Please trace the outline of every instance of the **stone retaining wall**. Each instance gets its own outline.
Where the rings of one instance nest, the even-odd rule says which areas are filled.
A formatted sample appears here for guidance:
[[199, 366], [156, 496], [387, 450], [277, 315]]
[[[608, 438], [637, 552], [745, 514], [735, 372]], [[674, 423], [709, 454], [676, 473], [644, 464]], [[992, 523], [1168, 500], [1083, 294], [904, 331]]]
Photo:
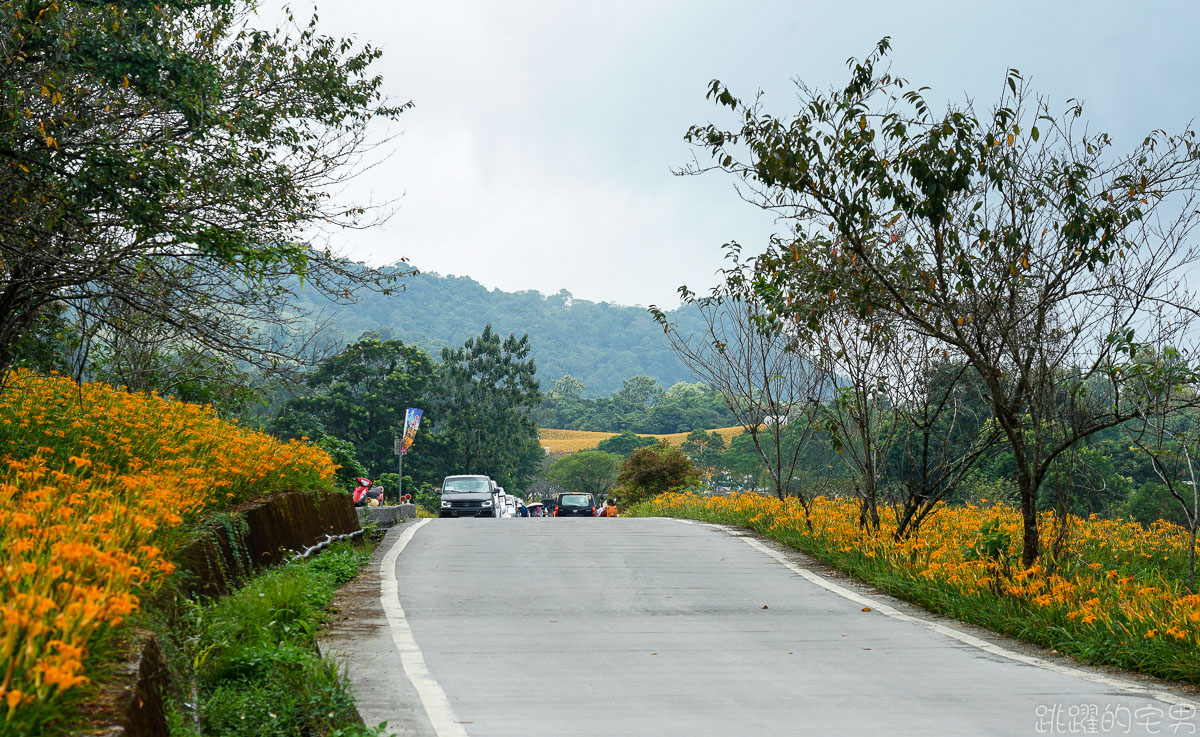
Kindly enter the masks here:
[[228, 592], [252, 575], [255, 569], [280, 562], [292, 553], [299, 552], [331, 535], [345, 534], [361, 528], [349, 496], [343, 493], [284, 492], [239, 505], [201, 527], [199, 534], [176, 554], [178, 584], [187, 594], [213, 596]]
[[125, 644], [130, 655], [114, 667], [110, 679], [101, 687], [95, 699], [83, 711], [85, 733], [94, 737], [170, 737], [165, 717], [163, 694], [168, 676], [168, 667], [156, 638], [150, 632], [138, 631]]
[[377, 530], [383, 531], [405, 521], [416, 517], [416, 504], [402, 504], [393, 506], [375, 507], [354, 507], [360, 525], [374, 524]]
[[[326, 535], [339, 535], [359, 530], [360, 526], [349, 496], [343, 493], [285, 492], [242, 504], [202, 525], [198, 536], [175, 554], [177, 585], [189, 595], [217, 596], [234, 589], [260, 568], [280, 562], [290, 555], [324, 540]], [[113, 677], [92, 707], [88, 733], [110, 737], [164, 737], [168, 734], [163, 705], [167, 669], [159, 646], [152, 634], [144, 633], [137, 638], [129, 658], [114, 667]]]

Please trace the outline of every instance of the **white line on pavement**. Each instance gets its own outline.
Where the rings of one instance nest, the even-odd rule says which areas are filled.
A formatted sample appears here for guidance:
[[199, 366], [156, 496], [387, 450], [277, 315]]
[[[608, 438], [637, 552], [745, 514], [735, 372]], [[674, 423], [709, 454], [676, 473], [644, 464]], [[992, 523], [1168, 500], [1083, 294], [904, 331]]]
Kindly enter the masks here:
[[428, 717], [438, 737], [468, 737], [465, 728], [454, 716], [445, 693], [429, 671], [422, 652], [415, 641], [399, 598], [395, 565], [399, 556], [418, 530], [431, 520], [422, 519], [405, 531], [386, 554], [380, 564], [381, 588], [380, 600], [388, 621], [394, 644], [399, 652], [403, 670], [417, 692]]
[[[773, 558], [794, 572], [811, 582], [842, 597], [863, 605], [886, 616], [926, 627], [943, 635], [1000, 657], [1115, 688], [1170, 704], [1193, 706], [1200, 706], [1195, 702], [1174, 694], [1145, 687], [1135, 683], [1103, 674], [1062, 665], [1043, 659], [1016, 652], [934, 621], [912, 616], [843, 587], [819, 575], [796, 564], [785, 556], [753, 538], [743, 535], [735, 535], [752, 547]], [[724, 525], [697, 522], [690, 520], [676, 520], [680, 522], [711, 527], [727, 533], [734, 529]]]

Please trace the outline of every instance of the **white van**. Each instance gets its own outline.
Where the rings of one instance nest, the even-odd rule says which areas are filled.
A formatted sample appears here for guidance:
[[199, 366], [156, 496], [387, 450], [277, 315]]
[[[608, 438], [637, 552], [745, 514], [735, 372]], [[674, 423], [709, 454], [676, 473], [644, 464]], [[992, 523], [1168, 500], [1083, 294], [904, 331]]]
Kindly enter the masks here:
[[500, 517], [504, 511], [503, 498], [498, 496], [496, 483], [486, 475], [457, 475], [445, 477], [441, 490], [440, 517]]

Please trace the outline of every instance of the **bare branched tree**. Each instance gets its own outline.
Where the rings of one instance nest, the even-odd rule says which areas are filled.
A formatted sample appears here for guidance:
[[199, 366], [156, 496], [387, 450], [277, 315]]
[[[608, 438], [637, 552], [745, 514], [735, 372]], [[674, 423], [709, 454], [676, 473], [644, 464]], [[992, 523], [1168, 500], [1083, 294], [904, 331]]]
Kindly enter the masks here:
[[1023, 520], [1023, 564], [1030, 567], [1040, 555], [1037, 493], [1056, 459], [1082, 439], [1130, 419], [1131, 405], [1123, 395], [1128, 346], [1137, 343], [1176, 345], [1193, 340], [1181, 327], [1200, 305], [1183, 278], [1200, 256], [1194, 236], [1200, 217], [1200, 148], [1192, 129], [1173, 136], [1157, 130], [1125, 152], [1117, 152], [1109, 136], [1088, 131], [1077, 102], [1058, 115], [1011, 69], [997, 104], [980, 114], [970, 101], [935, 115], [919, 93], [880, 66], [890, 44], [885, 39], [867, 60], [850, 62], [851, 78], [845, 87], [822, 93], [801, 86], [801, 110], [789, 120], [763, 112], [760, 102], [743, 103], [716, 81], [710, 91], [718, 103], [735, 111], [738, 128], [728, 131], [712, 125], [692, 127], [687, 138], [711, 154], [714, 165], [691, 167], [692, 173], [717, 168], [739, 177], [744, 197], [790, 221], [792, 231], [759, 259], [758, 290], [773, 312], [801, 323], [818, 324], [824, 314], [848, 311], [867, 321], [897, 322], [950, 348], [975, 371], [1014, 459]]
[[822, 374], [833, 378], [828, 389], [831, 395], [818, 414], [821, 429], [829, 433], [832, 448], [844, 459], [852, 474], [855, 494], [860, 504], [860, 525], [877, 531], [880, 525], [879, 502], [884, 479], [885, 462], [898, 426], [896, 405], [891, 397], [889, 370], [895, 368], [895, 338], [886, 327], [859, 320], [855, 315], [829, 313], [814, 333]]
[[1189, 540], [1188, 572], [1187, 583], [1189, 591], [1196, 592], [1196, 548], [1197, 532], [1200, 525], [1200, 413], [1197, 409], [1197, 398], [1200, 394], [1200, 371], [1193, 362], [1172, 347], [1147, 352], [1131, 371], [1134, 383], [1141, 388], [1136, 419], [1126, 424], [1124, 429], [1132, 441], [1151, 461], [1154, 472], [1181, 509]]
[[769, 312], [751, 287], [749, 266], [740, 260], [737, 246], [731, 245], [728, 252], [733, 265], [722, 272], [726, 281], [701, 298], [685, 288], [679, 290], [685, 303], [700, 311], [705, 327], [703, 334], [682, 335], [676, 325], [669, 322], [664, 312], [652, 306], [649, 310], [662, 326], [678, 358], [721, 395], [730, 411], [751, 438], [768, 471], [777, 497], [795, 496], [808, 513], [810, 499], [803, 488], [793, 486], [803, 452], [813, 433], [813, 416], [828, 382], [813, 354], [804, 352], [782, 322], [771, 322]]
[[896, 537], [901, 538], [916, 534], [922, 525], [957, 488], [967, 475], [993, 454], [1000, 439], [1000, 430], [986, 411], [988, 403], [969, 365], [959, 357], [954, 358], [946, 348], [924, 335], [908, 332], [896, 337], [890, 370], [886, 372], [889, 398], [894, 405], [897, 424], [893, 437], [895, 446], [888, 465], [891, 499], [896, 521]]

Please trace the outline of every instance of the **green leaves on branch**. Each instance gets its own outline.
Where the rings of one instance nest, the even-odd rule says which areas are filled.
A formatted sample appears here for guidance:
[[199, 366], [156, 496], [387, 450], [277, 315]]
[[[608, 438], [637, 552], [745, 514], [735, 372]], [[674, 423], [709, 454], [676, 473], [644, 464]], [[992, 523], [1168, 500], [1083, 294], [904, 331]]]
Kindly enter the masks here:
[[[1147, 347], [1194, 346], [1194, 318], [1200, 306], [1184, 284], [1198, 257], [1190, 238], [1200, 219], [1192, 203], [1200, 190], [1200, 165], [1195, 130], [1172, 135], [1157, 130], [1129, 151], [1117, 152], [1109, 135], [1089, 133], [1080, 123], [1082, 105], [1070, 99], [1060, 114], [1032, 92], [1019, 70], [1008, 69], [999, 99], [985, 111], [969, 100], [936, 112], [883, 62], [891, 44], [884, 38], [864, 60], [849, 60], [849, 81], [824, 92], [801, 86], [799, 110], [785, 118], [765, 113], [760, 99], [743, 103], [717, 81], [710, 86], [710, 97], [736, 114], [731, 127], [692, 126], [685, 139], [711, 156], [712, 167], [736, 174], [755, 203], [789, 224], [754, 263], [753, 290], [769, 309], [764, 321], [791, 331], [797, 342], [823, 344], [840, 334], [872, 336], [885, 329], [920, 337], [937, 356], [973, 370], [1014, 457], [1025, 525], [1024, 565], [1039, 556], [1036, 507], [1039, 488], [1057, 459], [1084, 438], [1128, 420], [1135, 405], [1128, 390], [1147, 380], [1147, 369], [1125, 365]], [[929, 356], [904, 356], [908, 366]]]
[[0, 91], [0, 313], [0, 369], [11, 363], [14, 343], [47, 304], [64, 303], [108, 334], [122, 330], [115, 311], [148, 316], [176, 341], [246, 362], [279, 365], [297, 357], [277, 340], [251, 342], [237, 337], [246, 327], [230, 317], [282, 326], [278, 287], [293, 278], [339, 299], [361, 286], [383, 288], [387, 276], [309, 248], [301, 239], [311, 226], [363, 224], [367, 209], [334, 199], [330, 192], [348, 178], [370, 143], [369, 121], [397, 117], [409, 104], [394, 105], [382, 98], [382, 79], [369, 71], [380, 50], [319, 34], [315, 17], [300, 24], [289, 13], [285, 27], [267, 30], [253, 27], [253, 5], [239, 0], [120, 0], [101, 4], [71, 0], [52, 3], [0, 0], [0, 20], [11, 32], [0, 49], [6, 75]]

